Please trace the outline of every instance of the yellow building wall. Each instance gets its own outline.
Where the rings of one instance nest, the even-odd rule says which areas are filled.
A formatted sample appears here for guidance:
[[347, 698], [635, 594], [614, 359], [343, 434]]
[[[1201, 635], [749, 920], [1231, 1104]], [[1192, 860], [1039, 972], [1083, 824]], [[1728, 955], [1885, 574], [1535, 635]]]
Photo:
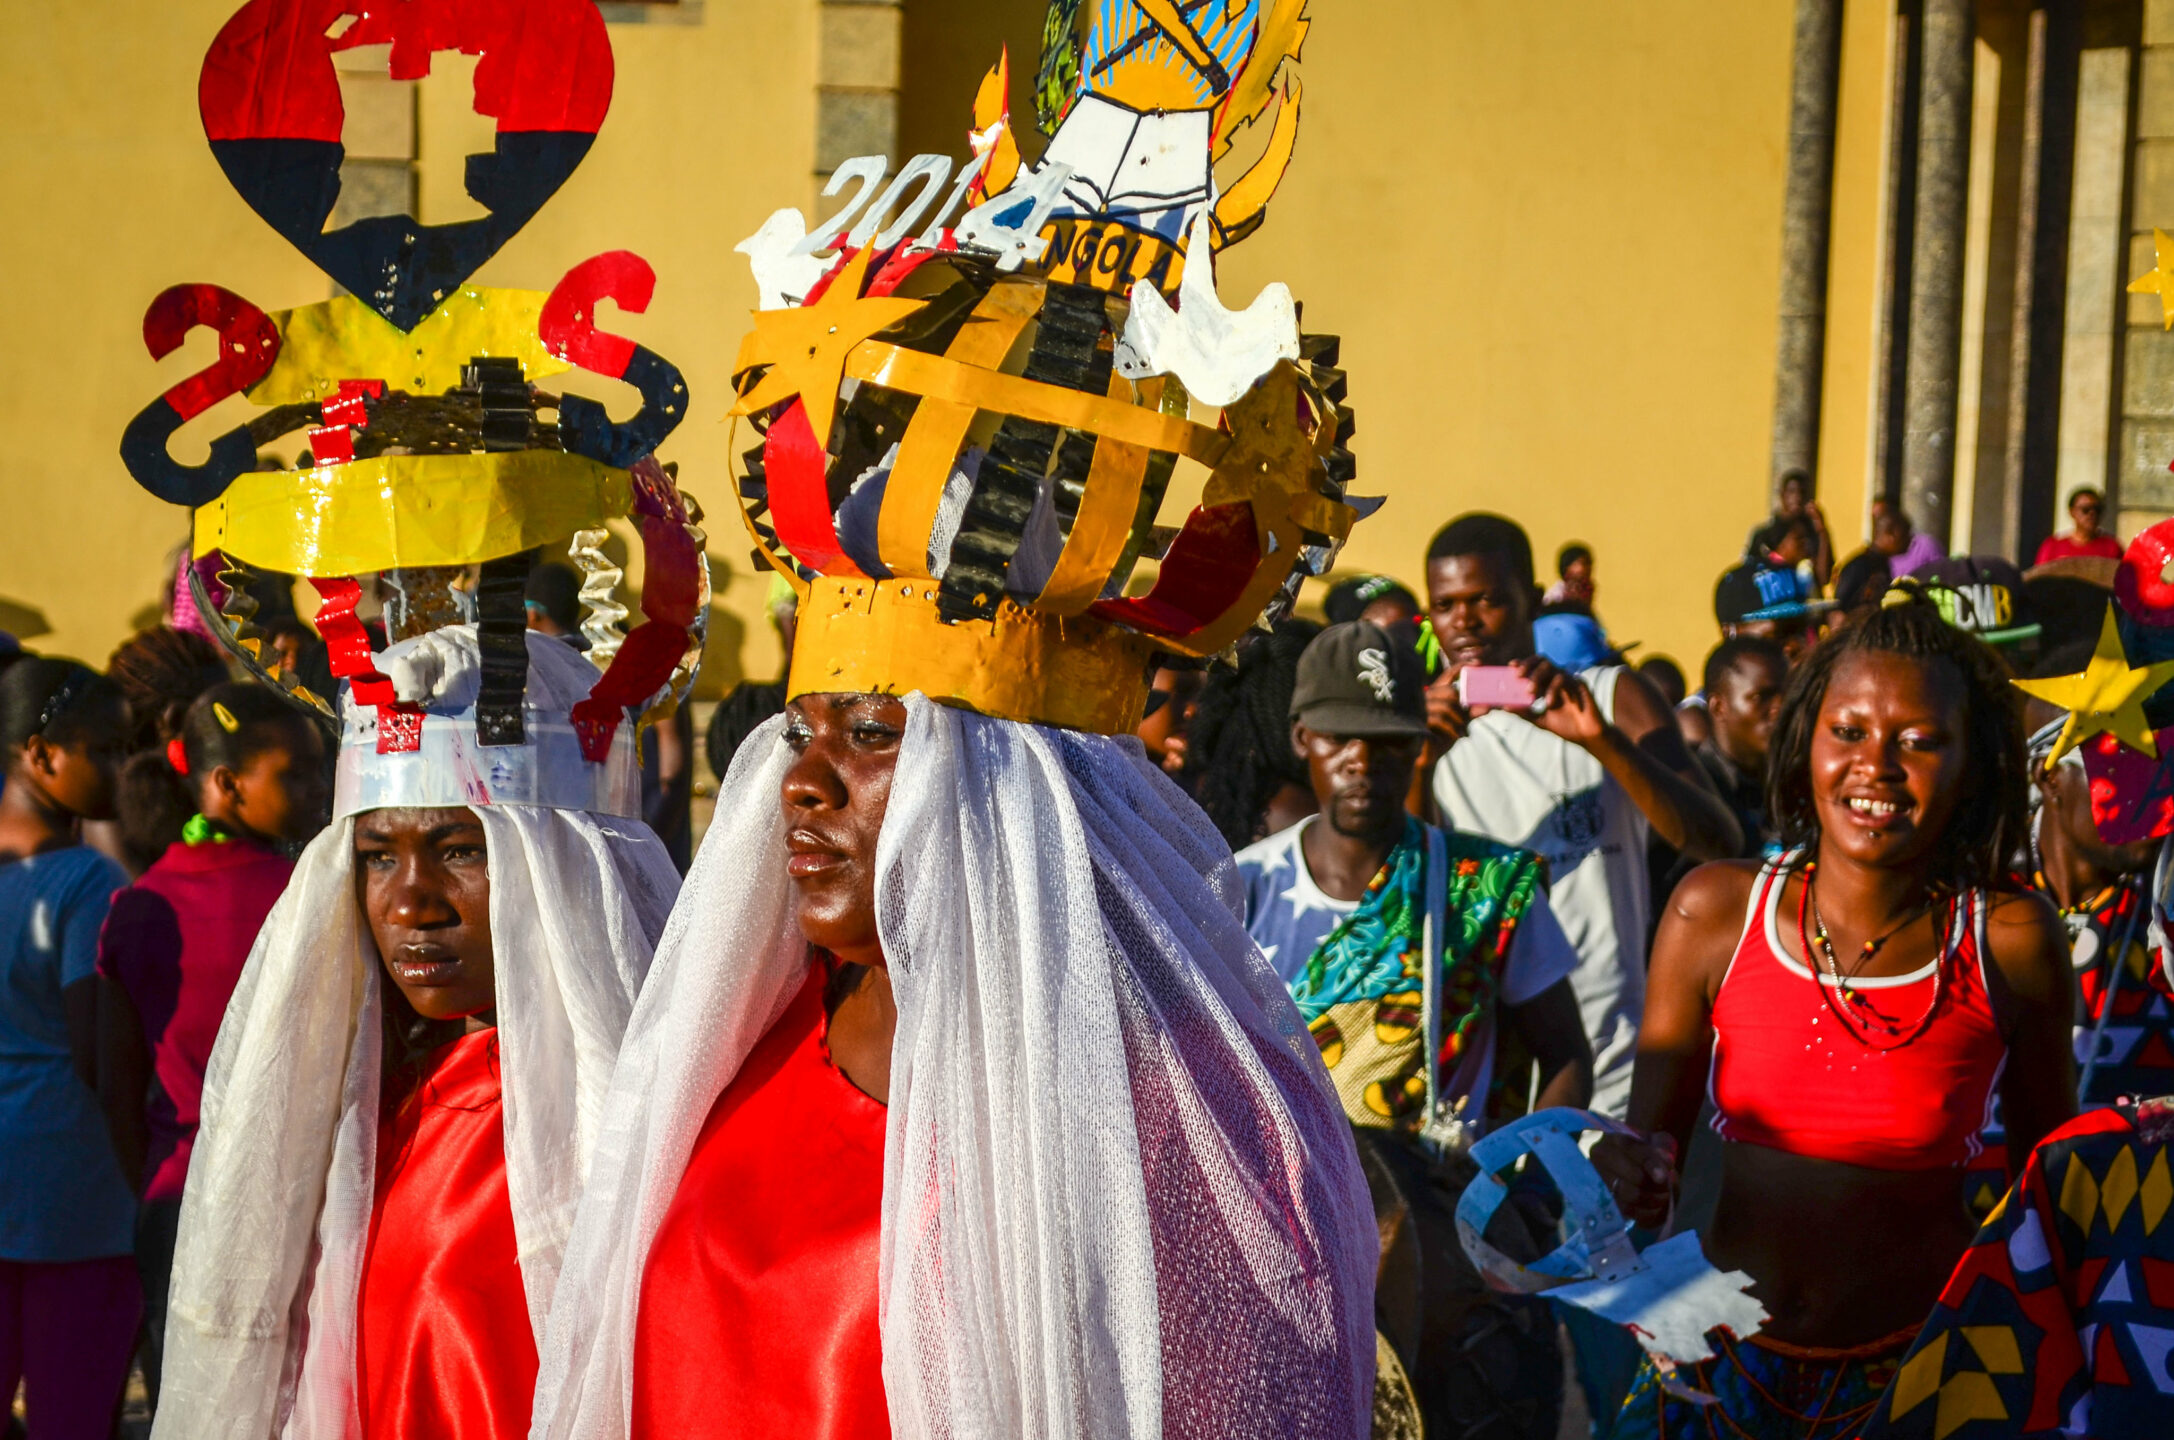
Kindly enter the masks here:
[[[167, 554], [186, 536], [185, 514], [139, 490], [118, 461], [118, 440], [129, 419], [168, 385], [208, 363], [209, 332], [154, 364], [139, 334], [145, 306], [166, 285], [193, 280], [221, 284], [269, 310], [326, 299], [331, 283], [246, 207], [221, 174], [203, 137], [195, 101], [203, 52], [240, 0], [133, 0], [91, 6], [0, 5], [0, 192], [11, 196], [10, 223], [0, 227], [0, 273], [12, 277], [6, 347], [0, 353], [0, 487], [7, 523], [0, 545], [0, 628], [43, 629], [31, 646], [100, 663], [156, 602]], [[703, 0], [696, 23], [612, 24], [617, 75], [610, 115], [585, 162], [540, 214], [476, 276], [482, 284], [548, 289], [576, 262], [607, 249], [633, 249], [654, 265], [659, 282], [648, 314], [600, 318], [682, 367], [694, 409], [662, 451], [707, 510], [727, 613], [710, 656], [716, 680], [775, 671], [777, 647], [766, 623], [739, 630], [733, 615], [757, 616], [766, 582], [752, 576], [725, 466], [730, 365], [756, 294], [736, 244], [777, 207], [812, 200], [817, 29], [815, 0]], [[422, 220], [459, 202], [459, 162], [443, 141], [478, 133], [466, 86], [434, 74], [420, 94]], [[235, 398], [193, 423], [172, 445], [185, 463], [253, 408]], [[569, 383], [627, 415], [635, 405], [631, 389], [592, 376]], [[438, 64], [465, 76], [473, 63], [440, 55]]]
[[[1272, 278], [1290, 282], [1312, 328], [1344, 335], [1364, 491], [1390, 497], [1346, 551], [1346, 567], [1386, 570], [1417, 584], [1427, 536], [1455, 512], [1491, 507], [1527, 524], [1544, 570], [1559, 543], [1581, 538], [1598, 549], [1602, 613], [1616, 636], [1696, 662], [1713, 641], [1710, 588], [1765, 507], [1792, 0], [1548, 0], [1315, 0], [1299, 155], [1261, 233], [1225, 257], [1223, 288], [1241, 302]], [[204, 143], [194, 107], [198, 62], [235, 0], [132, 0], [115, 6], [0, 5], [0, 183], [21, 207], [0, 234], [0, 265], [16, 281], [0, 375], [0, 484], [11, 532], [0, 552], [0, 627], [43, 621], [35, 646], [99, 661], [153, 602], [184, 518], [136, 489], [116, 459], [121, 428], [159, 390], [205, 363], [208, 336], [155, 365], [140, 346], [142, 309], [164, 285], [219, 282], [269, 309], [323, 299], [330, 285], [230, 191]], [[618, 79], [611, 114], [592, 153], [556, 198], [478, 277], [484, 283], [548, 288], [571, 264], [607, 248], [641, 252], [660, 276], [650, 314], [604, 319], [683, 367], [694, 412], [663, 449], [707, 508], [725, 607], [709, 658], [714, 682], [773, 673], [777, 659], [726, 481], [728, 371], [755, 297], [736, 243], [778, 205], [811, 204], [818, 33], [816, 0], [705, 0], [694, 23], [613, 24]], [[1885, 6], [1849, 6], [1840, 126], [1822, 490], [1844, 550], [1861, 537], [1887, 63]], [[906, 0], [900, 147], [961, 153], [974, 80], [1009, 41], [1022, 125], [1040, 37], [1041, 0]], [[434, 80], [421, 97], [423, 219], [448, 198], [466, 93]], [[231, 400], [175, 442], [181, 459], [248, 412]], [[594, 378], [574, 383], [626, 413], [632, 394]]]

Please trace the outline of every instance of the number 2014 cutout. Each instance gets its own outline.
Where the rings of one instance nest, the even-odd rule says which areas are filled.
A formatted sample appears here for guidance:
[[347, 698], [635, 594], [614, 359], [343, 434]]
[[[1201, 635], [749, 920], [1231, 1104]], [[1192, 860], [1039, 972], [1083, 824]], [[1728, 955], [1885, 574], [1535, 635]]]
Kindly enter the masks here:
[[[915, 243], [930, 250], [938, 247], [948, 223], [988, 163], [988, 154], [977, 155], [953, 180], [951, 159], [938, 153], [913, 156], [878, 196], [876, 190], [888, 171], [888, 158], [878, 155], [856, 157], [838, 165], [822, 194], [837, 195], [850, 184], [857, 187], [841, 207], [790, 248], [793, 255], [819, 255], [840, 245], [855, 250], [872, 243], [879, 252], [899, 244], [919, 225], [949, 181], [949, 191], [940, 210]], [[1062, 198], [1063, 188], [1073, 173], [1071, 166], [1052, 162], [1002, 193], [969, 209], [956, 226], [955, 237], [961, 245], [997, 252], [999, 269], [1012, 270], [1043, 255], [1048, 243], [1039, 233]]]

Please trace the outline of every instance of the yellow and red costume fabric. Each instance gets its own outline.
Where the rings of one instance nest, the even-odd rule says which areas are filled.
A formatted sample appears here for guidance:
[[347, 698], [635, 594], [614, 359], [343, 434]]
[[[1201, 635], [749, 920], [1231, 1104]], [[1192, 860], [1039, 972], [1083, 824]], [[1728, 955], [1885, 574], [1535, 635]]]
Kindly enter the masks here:
[[2174, 1103], [2162, 1099], [2120, 1104], [2085, 1115], [2053, 1133], [2033, 1151], [2019, 1182], [1988, 1218], [1945, 1288], [1930, 1320], [1908, 1354], [1862, 1440], [2020, 1440], [2067, 1435], [2138, 1436], [2174, 1434], [2174, 1187]]

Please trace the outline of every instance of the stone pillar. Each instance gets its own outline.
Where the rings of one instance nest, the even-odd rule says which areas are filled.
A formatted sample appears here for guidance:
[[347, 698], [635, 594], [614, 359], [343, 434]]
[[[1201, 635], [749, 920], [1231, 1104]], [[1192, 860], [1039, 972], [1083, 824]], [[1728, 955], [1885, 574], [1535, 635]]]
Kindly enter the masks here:
[[2119, 355], [2128, 299], [2122, 292], [2127, 280], [2126, 200], [2136, 48], [2141, 43], [2138, 24], [2110, 34], [2100, 15], [2086, 11], [2084, 48], [2080, 68], [2075, 163], [2070, 211], [2058, 474], [2055, 501], [2045, 523], [2060, 528], [2064, 496], [2083, 485], [2107, 491], [2119, 449]]
[[[2174, 458], [2174, 334], [2164, 329], [2160, 297], [2155, 294], [2126, 295], [2126, 318], [2117, 374], [2121, 397], [2120, 450], [2107, 478], [2119, 533], [2125, 539], [2174, 511], [2174, 476], [2167, 467]], [[2124, 282], [2152, 270], [2156, 263], [2152, 233], [2154, 227], [2174, 233], [2174, 0], [2146, 0], [2137, 71], [2128, 221], [2128, 254]]]
[[1912, 247], [1915, 232], [1917, 132], [1922, 17], [1920, 0], [1898, 0], [1894, 18], [1888, 111], [1890, 118], [1885, 169], [1887, 200], [1883, 226], [1876, 383], [1872, 422], [1874, 430], [1873, 473], [1866, 495], [1867, 512], [1875, 500], [1900, 500], [1904, 433], [1903, 401], [1907, 366]]
[[815, 173], [820, 183], [846, 159], [878, 153], [896, 161], [900, 79], [901, 0], [819, 0], [819, 59]]
[[2083, 0], [2042, 0], [2030, 16], [2022, 186], [2018, 215], [2005, 492], [1999, 551], [2028, 562], [2051, 531], [2059, 463], [2069, 224], [2075, 168], [2079, 71], [2083, 23]]
[[1835, 122], [1840, 64], [1842, 0], [1798, 0], [1796, 23], [1783, 245], [1770, 483], [1777, 488], [1782, 474], [1798, 469], [1816, 480], [1821, 413]]
[[1904, 414], [1902, 499], [1914, 526], [1946, 544], [1950, 538], [1954, 483], [1967, 197], [1971, 141], [1971, 100], [1974, 58], [1973, 0], [1924, 0], [1916, 191]]
[[373, 46], [364, 50], [341, 52], [334, 56], [345, 120], [339, 194], [326, 227], [338, 229], [362, 219], [383, 216], [412, 215], [419, 218], [417, 168], [420, 153], [417, 83], [392, 80], [387, 73], [386, 48]]

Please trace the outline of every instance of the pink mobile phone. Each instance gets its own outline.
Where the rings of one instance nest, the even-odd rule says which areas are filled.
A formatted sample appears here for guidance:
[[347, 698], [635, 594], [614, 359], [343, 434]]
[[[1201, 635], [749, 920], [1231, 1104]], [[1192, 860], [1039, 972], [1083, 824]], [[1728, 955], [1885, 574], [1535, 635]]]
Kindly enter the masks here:
[[1457, 686], [1459, 702], [1469, 709], [1474, 706], [1529, 711], [1537, 698], [1533, 683], [1513, 666], [1467, 666], [1458, 673]]

